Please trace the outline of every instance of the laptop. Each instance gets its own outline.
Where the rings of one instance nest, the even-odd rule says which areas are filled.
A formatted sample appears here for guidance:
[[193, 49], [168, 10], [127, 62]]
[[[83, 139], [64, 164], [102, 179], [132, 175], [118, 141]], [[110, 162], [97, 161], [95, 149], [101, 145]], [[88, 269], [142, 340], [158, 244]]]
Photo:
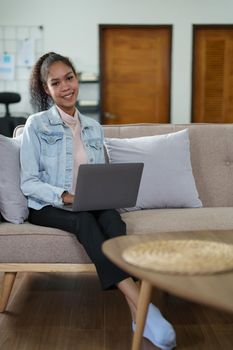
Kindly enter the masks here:
[[136, 204], [144, 163], [108, 163], [106, 164], [83, 164], [79, 166], [75, 195], [73, 204], [65, 205], [62, 208], [66, 210], [77, 211], [88, 211], [108, 209], [113, 209], [134, 207]]

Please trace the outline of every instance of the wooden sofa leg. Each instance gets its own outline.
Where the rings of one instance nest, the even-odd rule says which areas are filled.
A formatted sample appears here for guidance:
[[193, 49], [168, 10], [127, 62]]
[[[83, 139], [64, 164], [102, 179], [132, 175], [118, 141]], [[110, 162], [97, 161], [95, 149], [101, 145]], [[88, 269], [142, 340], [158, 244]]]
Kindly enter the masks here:
[[13, 287], [14, 282], [16, 277], [17, 272], [5, 272], [4, 275], [1, 292], [0, 297], [0, 312], [4, 312], [7, 306], [8, 301], [10, 297], [11, 291]]

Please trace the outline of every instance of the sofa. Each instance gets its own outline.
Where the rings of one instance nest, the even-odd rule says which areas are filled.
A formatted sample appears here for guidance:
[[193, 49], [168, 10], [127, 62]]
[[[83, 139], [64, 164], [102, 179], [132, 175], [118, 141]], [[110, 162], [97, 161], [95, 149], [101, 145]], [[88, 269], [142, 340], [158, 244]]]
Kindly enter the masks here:
[[[188, 169], [189, 173], [193, 176], [200, 204], [193, 207], [179, 205], [177, 206], [167, 205], [150, 208], [127, 210], [121, 212], [122, 218], [126, 222], [128, 234], [139, 234], [174, 231], [189, 231], [202, 230], [212, 230], [233, 229], [233, 124], [190, 124], [186, 125], [178, 124], [136, 124], [126, 125], [104, 125], [104, 133], [107, 140], [118, 139], [134, 139], [156, 135], [162, 136], [175, 133], [184, 130], [188, 130], [189, 137], [190, 159], [192, 170]], [[84, 250], [75, 237], [70, 233], [55, 229], [32, 225], [26, 221], [21, 224], [15, 224], [4, 221], [0, 222], [0, 272], [4, 273], [1, 292], [0, 311], [5, 312], [17, 272], [79, 272], [96, 271]], [[17, 127], [16, 135], [22, 134], [22, 127]]]

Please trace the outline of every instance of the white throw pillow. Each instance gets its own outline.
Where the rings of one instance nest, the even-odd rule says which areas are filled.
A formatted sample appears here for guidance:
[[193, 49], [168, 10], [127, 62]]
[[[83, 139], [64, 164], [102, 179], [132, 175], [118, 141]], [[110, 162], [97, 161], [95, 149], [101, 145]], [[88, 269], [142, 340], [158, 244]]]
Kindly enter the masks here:
[[20, 147], [21, 137], [14, 138], [10, 138], [2, 135], [0, 135], [0, 211], [4, 219], [12, 223], [19, 224], [23, 223], [28, 217], [28, 213], [27, 200], [23, 194], [20, 188]]
[[158, 135], [125, 139], [111, 138], [106, 138], [105, 142], [107, 149], [110, 163], [141, 162], [145, 163], [136, 206], [139, 209], [150, 208], [197, 207], [201, 207], [202, 203], [199, 198], [192, 171], [189, 147], [189, 139], [188, 129], [164, 135]]

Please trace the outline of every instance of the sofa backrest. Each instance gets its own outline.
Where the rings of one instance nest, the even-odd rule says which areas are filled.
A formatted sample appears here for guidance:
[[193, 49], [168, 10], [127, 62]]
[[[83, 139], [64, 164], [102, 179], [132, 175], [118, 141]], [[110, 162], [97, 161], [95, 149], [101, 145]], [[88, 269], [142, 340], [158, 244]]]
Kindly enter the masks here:
[[220, 207], [233, 206], [233, 124], [156, 124], [124, 125], [104, 126], [104, 132], [106, 137], [128, 138], [135, 137], [164, 134], [181, 130], [187, 128], [189, 129], [191, 162], [198, 192], [204, 207]]
[[[159, 135], [178, 131], [187, 128], [189, 129], [191, 162], [198, 192], [204, 206], [207, 207], [233, 207], [233, 124], [144, 124], [125, 124], [123, 125], [104, 125], [104, 131], [105, 137], [122, 138], [128, 138], [144, 136]], [[22, 126], [16, 129], [15, 136], [21, 134], [23, 129]]]

